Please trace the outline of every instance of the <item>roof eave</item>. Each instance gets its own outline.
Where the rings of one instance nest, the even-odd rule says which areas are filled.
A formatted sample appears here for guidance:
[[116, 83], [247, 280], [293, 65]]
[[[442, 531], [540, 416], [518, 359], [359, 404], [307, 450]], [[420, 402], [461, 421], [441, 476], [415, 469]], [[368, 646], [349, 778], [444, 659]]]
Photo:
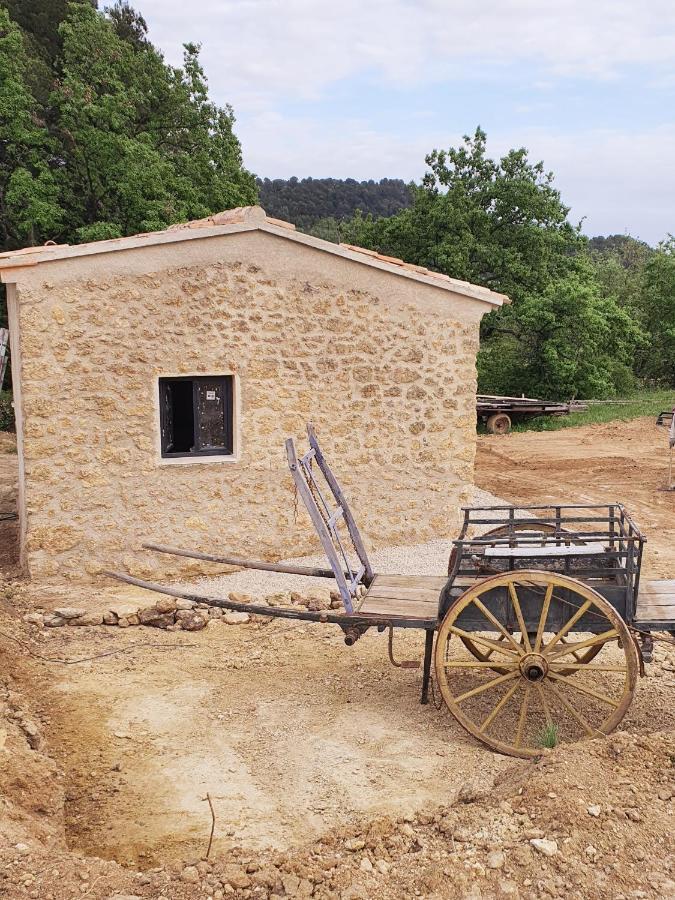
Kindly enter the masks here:
[[130, 250], [194, 240], [208, 239], [236, 233], [258, 231], [296, 242], [333, 255], [392, 274], [484, 303], [494, 308], [510, 302], [508, 297], [479, 286], [453, 280], [446, 276], [426, 275], [413, 269], [387, 262], [376, 255], [354, 250], [299, 232], [283, 224], [276, 224], [267, 220], [171, 230], [97, 242], [83, 245], [62, 245], [56, 250], [48, 250], [41, 248], [15, 256], [0, 257], [0, 281], [7, 283], [16, 283], [19, 271], [46, 263], [98, 255], [119, 250]]

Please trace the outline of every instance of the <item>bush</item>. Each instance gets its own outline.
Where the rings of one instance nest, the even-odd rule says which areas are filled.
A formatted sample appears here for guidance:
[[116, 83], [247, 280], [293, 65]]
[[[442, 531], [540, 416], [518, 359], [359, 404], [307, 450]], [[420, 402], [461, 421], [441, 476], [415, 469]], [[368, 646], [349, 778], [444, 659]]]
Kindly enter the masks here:
[[0, 395], [0, 431], [15, 431], [15, 426], [14, 409], [12, 403], [12, 394], [9, 392], [2, 392]]

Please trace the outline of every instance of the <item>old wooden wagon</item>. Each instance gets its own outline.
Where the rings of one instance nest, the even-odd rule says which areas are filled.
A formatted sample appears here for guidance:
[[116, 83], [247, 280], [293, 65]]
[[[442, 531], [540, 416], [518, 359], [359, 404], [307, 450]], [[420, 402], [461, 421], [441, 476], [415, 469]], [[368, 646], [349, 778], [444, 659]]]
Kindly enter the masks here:
[[430, 686], [436, 685], [443, 702], [460, 725], [494, 751], [528, 758], [559, 742], [609, 733], [621, 721], [631, 702], [645, 659], [651, 659], [653, 630], [675, 630], [675, 582], [654, 582], [640, 588], [640, 572], [645, 539], [622, 504], [531, 507], [496, 506], [466, 508], [460, 535], [453, 541], [447, 576], [375, 573], [344, 494], [324, 456], [312, 427], [308, 425], [309, 451], [300, 457], [291, 439], [285, 444], [292, 477], [318, 535], [330, 566], [324, 569], [209, 554], [151, 543], [143, 545], [148, 550], [252, 568], [335, 579], [343, 608], [320, 611], [239, 603], [142, 580], [118, 572], [109, 575], [152, 591], [260, 615], [335, 624], [343, 630], [347, 646], [354, 645], [369, 628], [389, 633], [389, 656], [393, 663], [392, 642], [395, 628], [423, 630], [425, 636], [421, 701], [426, 704]]

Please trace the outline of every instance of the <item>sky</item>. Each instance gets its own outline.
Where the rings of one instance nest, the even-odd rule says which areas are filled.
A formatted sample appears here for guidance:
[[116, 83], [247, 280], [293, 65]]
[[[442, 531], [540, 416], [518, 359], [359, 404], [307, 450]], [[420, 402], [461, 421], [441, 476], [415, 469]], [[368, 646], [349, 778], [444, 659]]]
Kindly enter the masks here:
[[328, 0], [131, 0], [149, 24], [150, 37], [173, 65], [181, 63], [183, 42], [198, 41], [213, 101], [233, 105], [246, 166], [261, 177], [400, 178], [419, 181], [425, 170], [424, 156], [432, 149], [452, 147], [479, 124], [487, 133], [491, 156], [524, 146], [553, 173], [573, 223], [582, 220], [585, 234], [628, 233], [654, 244], [675, 232], [675, 2], [667, 0]]

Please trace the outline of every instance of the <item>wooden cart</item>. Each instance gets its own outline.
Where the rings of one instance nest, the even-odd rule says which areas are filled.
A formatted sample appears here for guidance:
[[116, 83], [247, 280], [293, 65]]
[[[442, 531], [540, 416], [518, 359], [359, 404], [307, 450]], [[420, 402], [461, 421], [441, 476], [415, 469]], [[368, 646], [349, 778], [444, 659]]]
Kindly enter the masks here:
[[421, 702], [428, 702], [429, 687], [435, 683], [447, 708], [464, 729], [495, 751], [528, 758], [559, 742], [610, 733], [622, 719], [631, 702], [644, 659], [650, 659], [653, 629], [675, 630], [675, 582], [652, 582], [647, 588], [645, 605], [638, 602], [644, 537], [622, 505], [530, 507], [466, 507], [461, 532], [453, 543], [448, 576], [395, 575], [375, 573], [344, 494], [324, 456], [312, 427], [308, 425], [309, 451], [299, 458], [292, 439], [286, 445], [290, 472], [323, 546], [330, 568], [314, 568], [202, 553], [156, 544], [143, 544], [147, 550], [254, 568], [335, 579], [343, 609], [319, 611], [238, 603], [146, 581], [120, 573], [107, 573], [118, 579], [160, 593], [260, 615], [337, 624], [351, 647], [370, 628], [389, 632], [389, 656], [396, 666], [392, 651], [394, 628], [421, 629], [425, 634]]
[[534, 398], [501, 396], [502, 395], [478, 395], [476, 407], [478, 420], [484, 423], [488, 432], [492, 434], [506, 434], [511, 431], [512, 422], [521, 422], [535, 417], [568, 415], [573, 411], [579, 411], [587, 408], [585, 403], [577, 401], [573, 404], [569, 403], [549, 401]]

